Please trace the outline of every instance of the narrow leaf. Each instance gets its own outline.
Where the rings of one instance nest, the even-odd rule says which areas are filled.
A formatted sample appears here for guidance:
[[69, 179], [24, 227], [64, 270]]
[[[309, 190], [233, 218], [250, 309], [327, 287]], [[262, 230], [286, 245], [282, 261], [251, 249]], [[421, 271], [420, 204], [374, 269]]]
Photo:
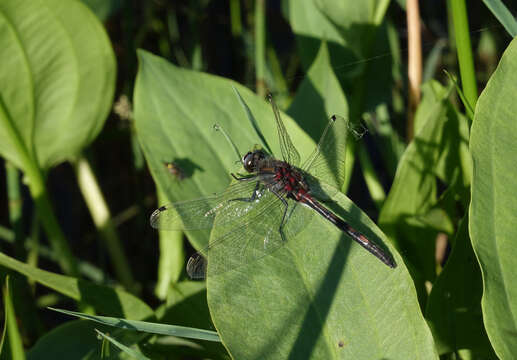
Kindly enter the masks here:
[[109, 342], [113, 344], [127, 354], [138, 360], [149, 360], [149, 359], [139, 352], [132, 349], [119, 342], [113, 338], [96, 329], [94, 330], [103, 338], [109, 341]]
[[126, 329], [139, 331], [156, 334], [182, 337], [195, 339], [220, 342], [218, 334], [213, 331], [166, 324], [155, 323], [111, 317], [90, 315], [88, 314], [59, 309], [49, 308], [49, 309], [69, 315], [76, 316], [85, 319], [95, 321], [102, 324]]
[[483, 0], [483, 1], [493, 14], [504, 27], [511, 37], [517, 36], [517, 21], [514, 15], [512, 14], [501, 0]]
[[152, 311], [146, 304], [136, 297], [124, 291], [94, 284], [89, 282], [35, 268], [12, 258], [0, 252], [0, 265], [4, 266], [18, 272], [39, 283], [60, 293], [77, 301], [93, 306], [97, 311], [101, 312], [134, 319], [142, 319], [154, 316]]

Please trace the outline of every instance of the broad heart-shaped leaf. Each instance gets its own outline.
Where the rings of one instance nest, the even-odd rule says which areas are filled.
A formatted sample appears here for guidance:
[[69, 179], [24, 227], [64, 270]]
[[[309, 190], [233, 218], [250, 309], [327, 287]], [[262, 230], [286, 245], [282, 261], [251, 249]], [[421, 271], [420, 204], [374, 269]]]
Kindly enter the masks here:
[[[0, 43], [2, 47], [0, 54], [0, 102], [4, 115], [0, 122], [0, 154], [23, 169], [22, 148], [30, 157], [35, 157], [43, 169], [72, 157], [93, 140], [101, 129], [111, 106], [115, 83], [115, 60], [108, 37], [95, 15], [78, 0], [2, 0], [0, 4]], [[15, 146], [14, 132], [22, 143]]]
[[[333, 59], [339, 59], [340, 65], [349, 64], [360, 59], [367, 57], [376, 26], [380, 24], [385, 12], [388, 1], [369, 0], [352, 2], [340, 2], [324, 0], [291, 0], [288, 5], [287, 16], [292, 29], [297, 41], [302, 63], [305, 68], [309, 68], [317, 54], [321, 40], [329, 41], [329, 48]], [[361, 63], [354, 67], [358, 70], [363, 68]], [[355, 71], [351, 71], [349, 75], [353, 75]]]
[[[261, 142], [240, 103], [232, 87], [237, 89], [253, 114], [267, 142], [275, 154], [281, 154], [272, 109], [266, 101], [255, 96], [251, 91], [236, 83], [219, 77], [178, 68], [161, 58], [140, 50], [139, 54], [139, 67], [134, 96], [135, 123], [138, 136], [154, 180], [170, 201], [186, 200], [198, 198], [203, 195], [209, 195], [226, 189], [230, 182], [230, 172], [239, 170], [238, 159], [223, 134], [214, 130], [214, 123], [222, 126], [236, 144], [242, 155]], [[314, 142], [287, 116], [283, 114], [283, 119], [295, 145], [304, 160], [314, 148]], [[209, 232], [189, 231], [189, 238], [197, 248], [207, 244]], [[174, 161], [185, 175], [183, 181], [173, 177], [163, 163]]]
[[462, 220], [454, 238], [452, 251], [443, 270], [433, 285], [428, 301], [425, 314], [433, 333], [439, 354], [451, 353], [467, 349], [480, 358], [496, 359], [484, 328], [481, 309], [482, 282], [480, 269], [472, 248], [468, 234], [468, 223], [467, 216]]
[[358, 59], [356, 55], [349, 49], [344, 48], [346, 44], [337, 27], [333, 24], [320, 11], [313, 0], [288, 0], [288, 8], [286, 16], [296, 37], [296, 41], [298, 45], [298, 51], [303, 67], [309, 69], [317, 55], [322, 40], [327, 41], [331, 53], [335, 55], [343, 63], [350, 63]]
[[485, 326], [492, 345], [500, 359], [514, 359], [517, 349], [517, 257], [515, 217], [517, 213], [517, 203], [514, 198], [517, 193], [517, 123], [515, 119], [517, 104], [515, 97], [517, 90], [517, 39], [514, 39], [507, 48], [498, 66], [478, 100], [473, 121], [470, 148], [473, 160], [473, 175], [472, 182], [469, 229], [473, 247], [481, 266], [483, 281], [483, 290], [482, 307]]
[[[317, 143], [320, 137], [328, 123], [330, 116], [336, 114], [348, 119], [348, 106], [346, 98], [332, 69], [326, 42], [322, 42], [318, 55], [300, 86], [292, 103], [287, 112]], [[346, 123], [339, 121], [334, 124], [332, 137], [335, 143], [333, 150], [335, 153], [333, 157], [337, 160], [332, 172], [333, 177], [332, 184], [337, 188], [343, 190], [343, 185], [347, 187], [354, 161], [352, 148], [350, 144], [346, 144], [347, 138], [352, 138], [348, 133]]]
[[326, 0], [313, 0], [322, 14], [336, 26], [349, 47], [361, 58], [369, 56], [370, 48], [372, 46], [371, 42], [376, 31], [376, 27], [380, 24], [383, 18], [389, 4], [389, 0], [340, 1]]
[[[424, 287], [424, 280], [434, 281], [436, 274], [435, 255], [434, 248], [437, 232], [452, 234], [454, 229], [448, 214], [438, 205], [437, 179], [450, 186], [455, 175], [463, 179], [463, 174], [469, 171], [468, 164], [462, 167], [462, 151], [466, 146], [469, 131], [462, 124], [466, 119], [458, 115], [447, 100], [450, 89], [446, 89], [437, 83], [431, 82], [423, 86], [423, 100], [417, 111], [415, 122], [415, 137], [404, 153], [399, 164], [393, 184], [379, 216], [379, 224], [395, 243], [409, 264], [419, 293], [420, 301], [424, 306], [426, 294]], [[467, 130], [467, 134], [462, 133]]]
[[77, 301], [90, 305], [98, 312], [103, 314], [137, 320], [150, 319], [153, 315], [153, 311], [142, 301], [136, 297], [124, 291], [90, 283], [90, 282], [38, 269], [10, 257], [0, 252], [0, 265], [16, 271], [41, 284]]
[[[224, 344], [234, 359], [437, 359], [430, 330], [421, 314], [412, 280], [401, 258], [390, 248], [399, 267], [392, 270], [337, 229], [322, 217], [315, 214], [296, 237], [290, 239], [286, 245], [273, 253], [239, 268], [207, 279], [208, 301], [214, 323]], [[376, 243], [388, 245], [387, 239], [373, 222], [343, 194], [337, 193], [329, 207]], [[208, 259], [208, 274], [212, 265], [239, 256], [234, 248], [220, 246]], [[214, 228], [213, 237], [217, 235], [218, 228]]]
[[[396, 31], [388, 26], [378, 24], [385, 10], [382, 5], [385, 1], [378, 2], [374, 6], [371, 1], [345, 2], [330, 3], [326, 1], [310, 0], [289, 1], [288, 19], [296, 39], [302, 64], [307, 69], [312, 66], [322, 42], [327, 42], [331, 66], [345, 93], [351, 110], [351, 121], [360, 119], [363, 113], [367, 113], [369, 118], [375, 118], [370, 127], [372, 135], [377, 135], [376, 143], [389, 172], [393, 174], [403, 149], [404, 145], [390, 123], [387, 107], [393, 95], [388, 85], [381, 85], [393, 82], [392, 76], [400, 81], [401, 76], [398, 71], [400, 61], [395, 54], [398, 47]], [[342, 32], [339, 28], [338, 23], [334, 24], [326, 14], [333, 7], [349, 6], [355, 10], [347, 13], [339, 13], [340, 20], [352, 24]], [[389, 54], [393, 55], [379, 56], [379, 54]]]

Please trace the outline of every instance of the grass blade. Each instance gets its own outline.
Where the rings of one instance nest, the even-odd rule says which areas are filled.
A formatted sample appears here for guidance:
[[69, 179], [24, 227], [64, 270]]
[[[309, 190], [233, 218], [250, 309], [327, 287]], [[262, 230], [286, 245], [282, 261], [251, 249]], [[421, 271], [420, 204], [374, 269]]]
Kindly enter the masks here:
[[132, 320], [128, 320], [120, 318], [101, 316], [97, 316], [76, 312], [52, 308], [48, 308], [51, 310], [89, 320], [95, 321], [102, 324], [126, 329], [139, 331], [156, 334], [174, 336], [210, 341], [221, 342], [217, 333], [213, 331], [180, 326]]

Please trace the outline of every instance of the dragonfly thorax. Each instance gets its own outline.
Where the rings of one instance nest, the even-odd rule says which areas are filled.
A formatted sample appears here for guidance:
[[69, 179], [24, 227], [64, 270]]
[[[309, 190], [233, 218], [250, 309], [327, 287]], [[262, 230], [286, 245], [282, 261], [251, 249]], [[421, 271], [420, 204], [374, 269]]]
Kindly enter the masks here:
[[276, 182], [282, 186], [282, 191], [286, 192], [288, 196], [294, 199], [299, 201], [302, 196], [308, 193], [309, 188], [302, 175], [301, 172], [289, 164], [285, 162], [281, 161], [277, 161], [274, 168], [275, 177], [274, 178]]

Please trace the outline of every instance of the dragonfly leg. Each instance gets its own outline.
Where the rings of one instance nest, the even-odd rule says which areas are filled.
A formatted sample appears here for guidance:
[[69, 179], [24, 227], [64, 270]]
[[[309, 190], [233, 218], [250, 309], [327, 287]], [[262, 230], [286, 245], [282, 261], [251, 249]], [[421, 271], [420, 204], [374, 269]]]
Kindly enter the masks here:
[[231, 175], [235, 180], [240, 181], [251, 181], [256, 179], [258, 177], [254, 175], [250, 176], [237, 176], [233, 173], [231, 173]]
[[239, 198], [231, 199], [228, 201], [237, 201], [252, 202], [256, 200], [257, 198], [257, 193], [259, 189], [260, 182], [257, 181], [255, 188], [253, 191], [252, 195], [248, 198]]

